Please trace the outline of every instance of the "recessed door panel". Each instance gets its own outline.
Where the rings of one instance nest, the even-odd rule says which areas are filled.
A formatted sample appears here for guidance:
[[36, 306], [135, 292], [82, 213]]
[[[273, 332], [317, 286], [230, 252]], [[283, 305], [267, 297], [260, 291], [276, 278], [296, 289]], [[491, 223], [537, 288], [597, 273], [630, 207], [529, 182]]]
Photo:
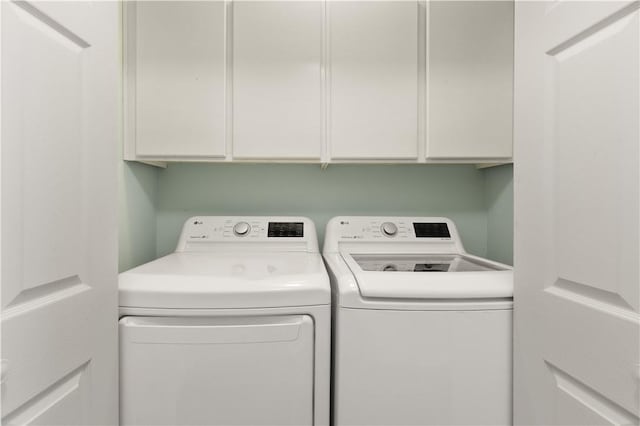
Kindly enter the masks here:
[[[554, 175], [556, 180], [554, 203], [558, 278], [616, 295], [633, 310], [638, 310], [640, 302], [640, 286], [630, 284], [640, 282], [638, 233], [640, 232], [638, 217], [638, 182], [640, 175], [638, 165], [640, 132], [637, 115], [640, 111], [639, 48], [639, 13], [635, 12], [609, 22], [605, 22], [555, 46], [546, 53], [550, 88], [548, 121], [554, 142]], [[624, 105], [624, 108], [614, 109], [613, 105]]]

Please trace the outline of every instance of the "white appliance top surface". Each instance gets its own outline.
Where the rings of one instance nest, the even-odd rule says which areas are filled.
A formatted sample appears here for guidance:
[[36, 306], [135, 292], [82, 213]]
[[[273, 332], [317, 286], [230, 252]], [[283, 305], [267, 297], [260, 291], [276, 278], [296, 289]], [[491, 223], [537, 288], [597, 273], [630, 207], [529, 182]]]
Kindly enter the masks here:
[[328, 278], [320, 254], [314, 253], [199, 253], [174, 253], [121, 274], [119, 278], [120, 307], [200, 309], [253, 308], [330, 304], [330, 288]]
[[187, 219], [176, 252], [120, 274], [119, 279], [120, 307], [195, 309], [269, 308], [276, 307], [330, 304], [330, 289], [329, 280], [321, 257], [317, 250], [317, 242], [313, 222], [306, 218], [279, 217], [275, 218], [259, 217], [198, 217]]
[[[340, 303], [353, 299], [353, 304], [361, 303], [356, 299], [392, 299], [396, 300], [435, 299], [502, 299], [511, 298], [513, 294], [513, 273], [509, 266], [467, 254], [463, 246], [454, 223], [450, 219], [434, 217], [339, 217], [331, 220], [327, 227], [324, 250], [325, 257], [335, 259], [337, 255], [346, 265], [355, 280], [339, 279], [337, 284]], [[333, 270], [336, 276], [345, 276]], [[330, 267], [336, 263], [330, 261]]]

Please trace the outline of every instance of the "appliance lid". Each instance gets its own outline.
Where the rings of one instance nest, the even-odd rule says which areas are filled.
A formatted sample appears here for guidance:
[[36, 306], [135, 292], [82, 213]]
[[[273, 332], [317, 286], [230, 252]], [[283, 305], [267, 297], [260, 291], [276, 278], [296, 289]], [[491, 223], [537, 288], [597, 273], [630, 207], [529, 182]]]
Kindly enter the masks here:
[[171, 254], [120, 274], [119, 280], [120, 307], [198, 309], [255, 308], [330, 304], [330, 289], [329, 280], [320, 255], [316, 253], [295, 252], [277, 253], [222, 253], [189, 252]]
[[369, 254], [355, 254], [351, 256], [363, 271], [396, 272], [469, 272], [488, 271], [505, 270], [505, 268], [498, 265], [494, 265], [458, 254], [446, 254], [436, 255], [432, 254], [418, 255], [414, 254], [410, 255], [391, 255]]
[[343, 253], [341, 255], [355, 276], [361, 295], [366, 298], [415, 299], [465, 299], [488, 298], [510, 298], [513, 294], [513, 279], [512, 270], [507, 266], [481, 258], [464, 254], [359, 254]]

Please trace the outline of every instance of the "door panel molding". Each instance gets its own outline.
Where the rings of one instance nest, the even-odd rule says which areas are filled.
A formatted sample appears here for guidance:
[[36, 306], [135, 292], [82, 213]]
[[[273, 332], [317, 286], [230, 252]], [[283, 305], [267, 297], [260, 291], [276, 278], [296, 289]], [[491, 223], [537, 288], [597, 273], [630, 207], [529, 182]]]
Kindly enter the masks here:
[[[564, 371], [549, 362], [544, 362], [553, 376], [559, 392], [563, 392], [587, 410], [592, 411], [597, 417], [603, 421], [607, 421], [615, 425], [631, 425], [638, 424], [639, 418], [592, 388], [581, 382]], [[565, 419], [562, 412], [563, 404], [560, 404], [556, 409], [556, 418], [559, 424], [568, 424], [567, 421], [576, 420], [571, 418]]]
[[91, 287], [83, 283], [78, 275], [68, 277], [25, 290], [21, 292], [10, 302], [2, 309], [1, 319], [6, 320], [23, 313], [29, 310], [36, 309], [46, 304], [52, 304], [60, 301], [66, 298], [70, 298], [80, 293], [91, 290]]
[[[16, 409], [9, 415], [3, 418], [3, 424], [10, 425], [43, 424], [47, 424], [44, 417], [48, 416], [49, 411], [56, 408], [60, 409], [70, 398], [81, 398], [83, 378], [90, 363], [86, 362]], [[73, 413], [76, 417], [77, 424], [82, 424], [85, 416], [80, 411]]]
[[[71, 30], [55, 20], [51, 17], [27, 1], [14, 1], [10, 3], [16, 7], [16, 13], [36, 28], [44, 32], [49, 35], [56, 37], [59, 41], [62, 36], [62, 41], [66, 40], [65, 44], [69, 42], [73, 44], [72, 49], [77, 51], [91, 46], [90, 44]], [[57, 33], [57, 35], [51, 32]]]
[[572, 37], [560, 43], [547, 51], [547, 55], [556, 57], [557, 60], [561, 61], [590, 47], [601, 41], [618, 33], [624, 29], [630, 22], [631, 17], [628, 16], [640, 8], [640, 2], [634, 2], [596, 23]]
[[562, 278], [558, 278], [556, 282], [545, 290], [547, 293], [578, 303], [618, 316], [623, 319], [638, 320], [638, 315], [630, 304], [618, 293], [607, 291], [585, 284], [579, 283]]

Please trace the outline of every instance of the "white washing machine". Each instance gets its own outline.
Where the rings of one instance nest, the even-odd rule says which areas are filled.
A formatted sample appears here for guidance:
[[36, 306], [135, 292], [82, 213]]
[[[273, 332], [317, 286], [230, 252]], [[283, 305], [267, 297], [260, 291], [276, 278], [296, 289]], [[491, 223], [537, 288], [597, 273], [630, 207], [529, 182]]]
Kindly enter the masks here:
[[314, 223], [305, 217], [194, 217], [185, 222], [176, 252], [121, 274], [119, 281], [120, 305], [120, 415], [122, 425], [329, 425], [330, 346], [330, 281], [319, 253]]
[[453, 222], [444, 218], [420, 217], [337, 217], [328, 222], [323, 253], [332, 284], [334, 317], [333, 352], [333, 425], [503, 425], [512, 423], [512, 270], [508, 266], [466, 254]]

